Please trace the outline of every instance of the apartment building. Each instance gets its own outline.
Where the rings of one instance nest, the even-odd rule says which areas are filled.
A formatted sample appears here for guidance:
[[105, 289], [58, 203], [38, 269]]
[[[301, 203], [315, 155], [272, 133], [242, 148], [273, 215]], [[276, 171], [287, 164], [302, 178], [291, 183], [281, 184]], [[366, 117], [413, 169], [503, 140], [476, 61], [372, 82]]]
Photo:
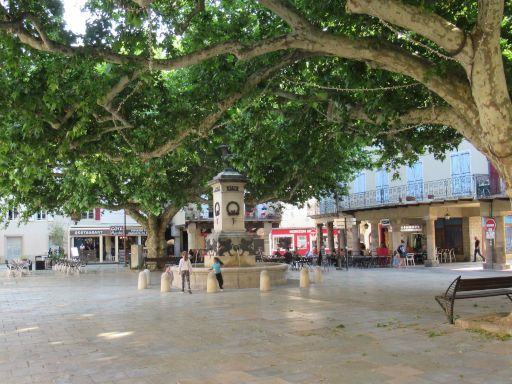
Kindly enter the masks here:
[[[484, 155], [468, 142], [464, 140], [456, 151], [448, 152], [444, 160], [437, 160], [431, 155], [422, 156], [413, 166], [400, 167], [397, 178], [393, 178], [391, 173], [384, 169], [364, 171], [357, 175], [349, 187], [349, 195], [339, 198], [324, 199], [311, 205], [308, 214], [315, 221], [318, 233], [322, 227], [343, 229], [347, 235], [339, 238], [340, 244], [346, 238], [348, 249], [358, 254], [362, 245], [370, 252], [385, 248], [390, 253], [397, 248], [401, 240], [405, 240], [410, 251], [427, 254], [426, 266], [439, 265], [439, 249], [454, 249], [456, 262], [473, 260], [474, 242], [475, 237], [481, 241], [484, 255], [488, 255], [484, 268], [509, 269], [512, 261], [512, 210], [510, 201], [506, 195], [504, 185], [497, 172]], [[332, 233], [327, 241], [334, 244], [336, 239]]]

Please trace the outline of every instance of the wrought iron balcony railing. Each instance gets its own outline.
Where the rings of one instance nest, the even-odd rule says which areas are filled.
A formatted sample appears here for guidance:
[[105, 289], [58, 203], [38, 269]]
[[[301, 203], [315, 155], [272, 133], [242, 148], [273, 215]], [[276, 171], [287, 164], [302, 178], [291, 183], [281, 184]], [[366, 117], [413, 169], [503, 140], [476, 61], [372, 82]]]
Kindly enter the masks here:
[[504, 196], [504, 189], [501, 182], [491, 184], [490, 176], [486, 174], [473, 174], [426, 182], [412, 182], [402, 185], [378, 188], [378, 189], [360, 193], [354, 193], [347, 196], [344, 196], [337, 201], [333, 198], [325, 198], [313, 205], [308, 210], [308, 216], [312, 217], [316, 216], [331, 215], [340, 213], [344, 210], [384, 206], [389, 205], [404, 204], [436, 200], [449, 200], [463, 198], [470, 198], [477, 199]]

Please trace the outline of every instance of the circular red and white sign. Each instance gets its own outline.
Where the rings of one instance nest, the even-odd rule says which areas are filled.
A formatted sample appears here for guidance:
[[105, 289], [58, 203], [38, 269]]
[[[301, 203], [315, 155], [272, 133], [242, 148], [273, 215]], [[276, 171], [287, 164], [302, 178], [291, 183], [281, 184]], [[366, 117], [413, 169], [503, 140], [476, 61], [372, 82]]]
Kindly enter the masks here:
[[492, 218], [488, 218], [487, 220], [486, 218], [485, 227], [486, 229], [494, 231], [496, 228], [496, 221]]

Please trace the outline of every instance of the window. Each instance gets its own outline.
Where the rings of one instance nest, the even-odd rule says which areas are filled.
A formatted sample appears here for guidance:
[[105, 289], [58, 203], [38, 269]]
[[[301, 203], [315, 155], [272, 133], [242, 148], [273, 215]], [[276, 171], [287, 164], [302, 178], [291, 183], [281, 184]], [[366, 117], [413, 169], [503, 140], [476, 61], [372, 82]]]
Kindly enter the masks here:
[[423, 195], [423, 168], [422, 163], [423, 162], [419, 161], [412, 165], [413, 166], [408, 166], [406, 170], [407, 178], [407, 195], [414, 197], [417, 199], [422, 199]]
[[40, 211], [36, 213], [36, 220], [39, 221], [46, 220], [46, 215], [47, 217], [46, 211]]
[[365, 191], [365, 174], [363, 173], [359, 173], [356, 177], [354, 181], [354, 193], [364, 193]]
[[306, 249], [307, 247], [307, 237], [305, 236], [297, 236], [297, 249]]
[[8, 219], [11, 220], [17, 219], [19, 215], [18, 209], [16, 208], [12, 208], [14, 209], [9, 210], [8, 215]]
[[452, 195], [467, 195], [471, 194], [471, 188], [472, 184], [471, 180], [470, 163], [470, 155], [468, 151], [463, 153], [456, 153], [451, 155], [451, 165], [452, 187]]
[[92, 209], [84, 213], [82, 213], [81, 218], [82, 219], [94, 219], [94, 209]]
[[389, 201], [389, 185], [388, 174], [385, 169], [378, 169], [375, 174], [376, 178], [376, 202], [381, 204]]

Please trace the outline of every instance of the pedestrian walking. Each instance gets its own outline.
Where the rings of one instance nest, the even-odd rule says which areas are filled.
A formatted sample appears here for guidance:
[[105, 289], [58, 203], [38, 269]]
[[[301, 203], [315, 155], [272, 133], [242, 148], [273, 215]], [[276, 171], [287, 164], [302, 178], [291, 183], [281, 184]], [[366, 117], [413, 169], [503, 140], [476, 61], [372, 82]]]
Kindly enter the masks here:
[[182, 258], [180, 259], [179, 266], [179, 273], [181, 277], [182, 281], [182, 293], [186, 292], [185, 291], [185, 280], [187, 280], [188, 287], [188, 291], [191, 295], [192, 292], [190, 286], [190, 275], [192, 272], [192, 265], [188, 255], [187, 251], [182, 251]]
[[480, 241], [476, 235], [474, 238], [475, 239], [474, 248], [474, 260], [472, 261], [476, 262], [476, 258], [477, 254], [481, 257], [484, 262], [486, 261], [485, 257], [481, 254], [480, 247]]
[[221, 271], [221, 265], [223, 265], [223, 263], [218, 257], [214, 257], [214, 263], [213, 263], [211, 268], [210, 269], [214, 271], [216, 278], [219, 284], [220, 291], [223, 291], [223, 277]]

